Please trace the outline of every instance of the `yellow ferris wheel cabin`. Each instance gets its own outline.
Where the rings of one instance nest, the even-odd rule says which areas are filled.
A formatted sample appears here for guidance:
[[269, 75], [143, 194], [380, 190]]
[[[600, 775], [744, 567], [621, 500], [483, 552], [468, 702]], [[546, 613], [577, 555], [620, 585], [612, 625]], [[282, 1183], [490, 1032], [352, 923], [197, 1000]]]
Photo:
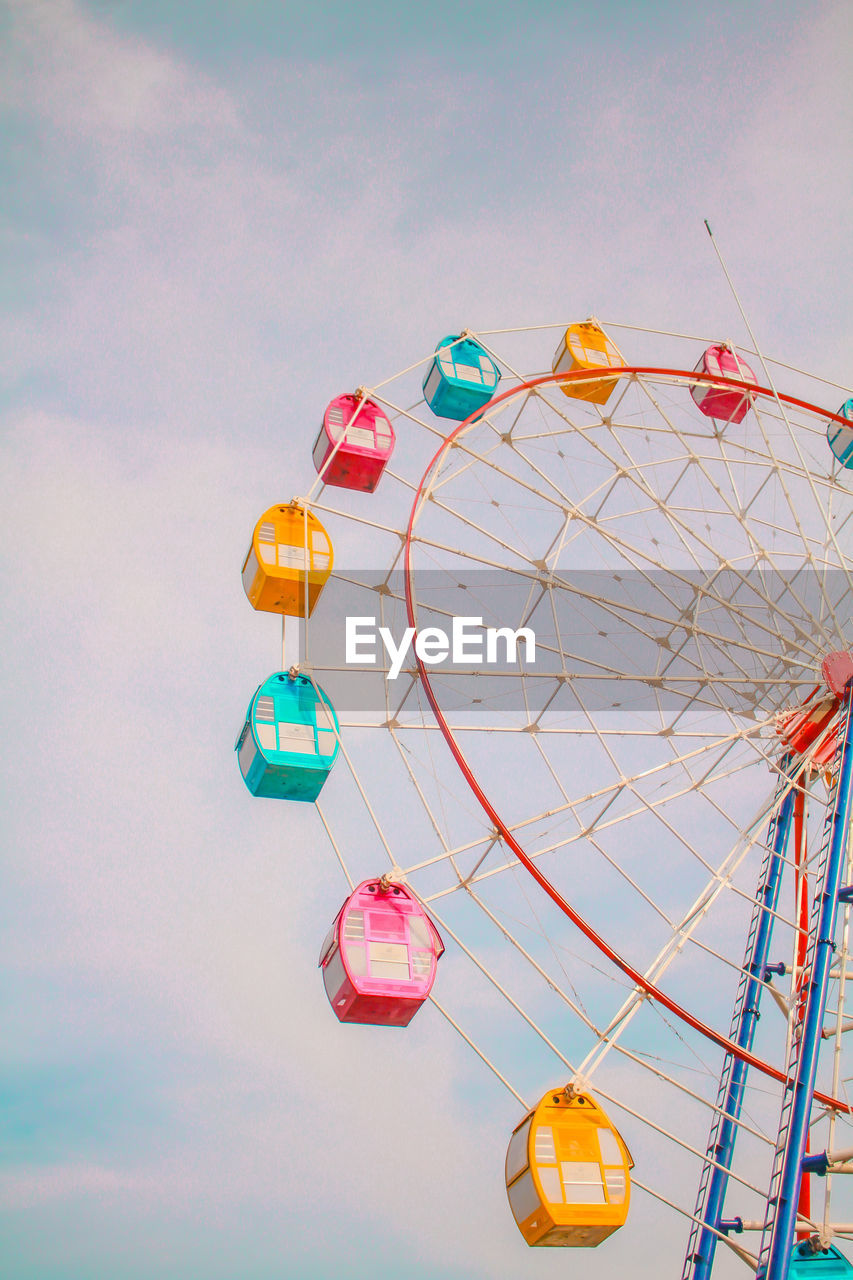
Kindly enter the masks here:
[[627, 1217], [630, 1197], [630, 1170], [634, 1165], [626, 1144], [599, 1105], [587, 1094], [562, 1089], [546, 1095], [515, 1129], [509, 1144], [506, 1160], [506, 1185], [511, 1210], [528, 1246], [595, 1247], [624, 1224]]
[[325, 528], [312, 512], [296, 502], [269, 507], [257, 524], [242, 568], [242, 581], [247, 596], [254, 609], [305, 618], [307, 594], [307, 614], [311, 613], [333, 567], [333, 549]]
[[[624, 364], [624, 359], [618, 349], [606, 333], [594, 320], [570, 324], [562, 337], [552, 362], [552, 372], [557, 373], [584, 370], [597, 371], [609, 367], [617, 367]], [[559, 384], [566, 397], [583, 400], [597, 404], [604, 404], [617, 384], [618, 378], [609, 379], [603, 378], [592, 382], [576, 381]]]

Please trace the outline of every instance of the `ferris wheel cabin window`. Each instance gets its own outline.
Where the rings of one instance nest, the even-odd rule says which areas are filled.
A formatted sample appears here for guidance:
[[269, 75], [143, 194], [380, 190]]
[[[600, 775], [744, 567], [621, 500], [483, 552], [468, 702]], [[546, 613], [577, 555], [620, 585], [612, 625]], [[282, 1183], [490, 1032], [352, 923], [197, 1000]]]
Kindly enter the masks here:
[[238, 761], [240, 770], [243, 777], [245, 779], [255, 758], [256, 750], [255, 743], [250, 730], [250, 725], [247, 720], [240, 742], [238, 752]]
[[263, 563], [276, 564], [276, 537], [274, 524], [266, 522], [261, 524], [258, 534], [258, 555]]
[[347, 967], [353, 976], [362, 976], [367, 974], [367, 958], [365, 946], [365, 931], [364, 912], [360, 910], [351, 910], [344, 916], [341, 946], [345, 954]]
[[334, 754], [337, 744], [337, 737], [333, 720], [330, 711], [324, 702], [318, 701], [316, 705], [317, 739], [317, 749], [319, 754], [326, 756]]
[[258, 697], [255, 710], [255, 729], [259, 745], [266, 750], [275, 751], [277, 746], [276, 740], [275, 709], [273, 696], [264, 696]]
[[304, 754], [315, 754], [314, 733], [311, 725], [290, 722], [278, 721], [279, 750]]
[[513, 1134], [507, 1151], [506, 1162], [506, 1183], [510, 1183], [529, 1165], [528, 1154], [528, 1139], [532, 1116], [532, 1112]]
[[372, 977], [388, 979], [399, 981], [408, 981], [410, 974], [408, 955], [408, 949], [404, 943], [399, 944], [370, 940], [368, 946], [370, 973]]
[[277, 562], [279, 567], [304, 570], [306, 565], [306, 557], [304, 547], [280, 542], [277, 546]]
[[329, 566], [330, 556], [330, 546], [328, 538], [323, 530], [313, 529], [311, 533], [312, 568], [325, 569]]
[[560, 1163], [560, 1170], [565, 1202], [569, 1204], [605, 1204], [605, 1196], [601, 1168], [598, 1162], [565, 1161]]
[[527, 1219], [540, 1207], [540, 1199], [534, 1183], [531, 1171], [529, 1169], [508, 1188], [508, 1197], [511, 1210], [516, 1221], [519, 1225]]

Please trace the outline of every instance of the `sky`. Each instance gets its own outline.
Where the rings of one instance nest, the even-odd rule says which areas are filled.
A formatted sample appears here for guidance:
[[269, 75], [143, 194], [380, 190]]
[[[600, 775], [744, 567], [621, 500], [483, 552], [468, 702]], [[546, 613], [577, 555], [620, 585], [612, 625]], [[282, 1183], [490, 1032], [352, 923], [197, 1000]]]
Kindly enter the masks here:
[[526, 1251], [506, 1211], [501, 1160], [482, 1157], [517, 1122], [516, 1107], [431, 1009], [397, 1038], [337, 1025], [318, 985], [316, 950], [344, 890], [314, 814], [250, 800], [230, 750], [251, 692], [276, 661], [276, 632], [248, 611], [239, 580], [241, 556], [260, 511], [306, 484], [319, 411], [343, 387], [375, 382], [425, 356], [443, 333], [547, 322], [590, 312], [656, 328], [746, 336], [702, 223], [709, 219], [763, 348], [830, 381], [850, 382], [850, 6], [825, 3], [721, 3], [703, 10], [668, 3], [314, 4], [173, 0], [0, 0], [0, 247], [3, 284], [0, 323], [6, 808], [1, 890], [0, 1255], [9, 1280], [361, 1277], [464, 1280], [556, 1274], [560, 1251]]

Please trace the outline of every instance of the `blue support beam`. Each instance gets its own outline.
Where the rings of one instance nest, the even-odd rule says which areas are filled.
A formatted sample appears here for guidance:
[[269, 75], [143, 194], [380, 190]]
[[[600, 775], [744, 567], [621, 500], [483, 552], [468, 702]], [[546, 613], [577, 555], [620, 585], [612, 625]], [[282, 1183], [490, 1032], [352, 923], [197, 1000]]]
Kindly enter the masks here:
[[813, 1173], [818, 1176], [825, 1177], [829, 1167], [829, 1161], [827, 1152], [825, 1152], [805, 1156], [802, 1163], [802, 1173], [807, 1174]]
[[[728, 1053], [723, 1066], [717, 1115], [711, 1131], [696, 1212], [701, 1225], [694, 1226], [683, 1273], [684, 1280], [710, 1280], [719, 1232], [724, 1230], [721, 1220], [748, 1070], [747, 1064]], [[770, 854], [763, 864], [741, 981], [730, 1038], [741, 1048], [751, 1052], [757, 1028], [761, 995], [770, 972], [778, 967], [767, 964], [794, 804], [795, 789], [786, 776], [783, 780], [784, 795], [769, 834]]]
[[800, 1184], [804, 1162], [831, 965], [834, 954], [835, 921], [842, 875], [846, 869], [851, 809], [851, 776], [853, 772], [853, 735], [851, 729], [853, 697], [848, 683], [840, 717], [838, 750], [836, 755], [837, 777], [822, 887], [810, 933], [810, 956], [807, 960], [809, 982], [800, 1039], [791, 1077], [786, 1086], [790, 1093], [784, 1104], [777, 1147], [777, 1158], [768, 1206], [768, 1213], [756, 1280], [787, 1280], [796, 1223]]

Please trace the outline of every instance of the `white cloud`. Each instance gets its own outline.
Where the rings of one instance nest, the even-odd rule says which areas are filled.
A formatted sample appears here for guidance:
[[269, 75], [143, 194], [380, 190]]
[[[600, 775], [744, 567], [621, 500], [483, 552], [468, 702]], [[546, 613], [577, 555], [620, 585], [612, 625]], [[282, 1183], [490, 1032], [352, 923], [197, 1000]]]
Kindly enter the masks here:
[[122, 35], [70, 0], [10, 0], [10, 30], [5, 48], [4, 97], [9, 105], [28, 110], [34, 106], [56, 128], [73, 140], [83, 136], [110, 149], [125, 144], [155, 144], [174, 135], [176, 128], [195, 130], [200, 138], [213, 131], [237, 133], [239, 126], [231, 97], [195, 70], [191, 71], [173, 57], [134, 37]]
[[101, 1198], [122, 1194], [146, 1194], [155, 1184], [154, 1179], [146, 1175], [141, 1177], [97, 1164], [87, 1165], [77, 1162], [67, 1165], [54, 1165], [43, 1169], [9, 1170], [0, 1171], [0, 1205], [7, 1212], [36, 1208], [52, 1200], [63, 1200], [80, 1196]]

